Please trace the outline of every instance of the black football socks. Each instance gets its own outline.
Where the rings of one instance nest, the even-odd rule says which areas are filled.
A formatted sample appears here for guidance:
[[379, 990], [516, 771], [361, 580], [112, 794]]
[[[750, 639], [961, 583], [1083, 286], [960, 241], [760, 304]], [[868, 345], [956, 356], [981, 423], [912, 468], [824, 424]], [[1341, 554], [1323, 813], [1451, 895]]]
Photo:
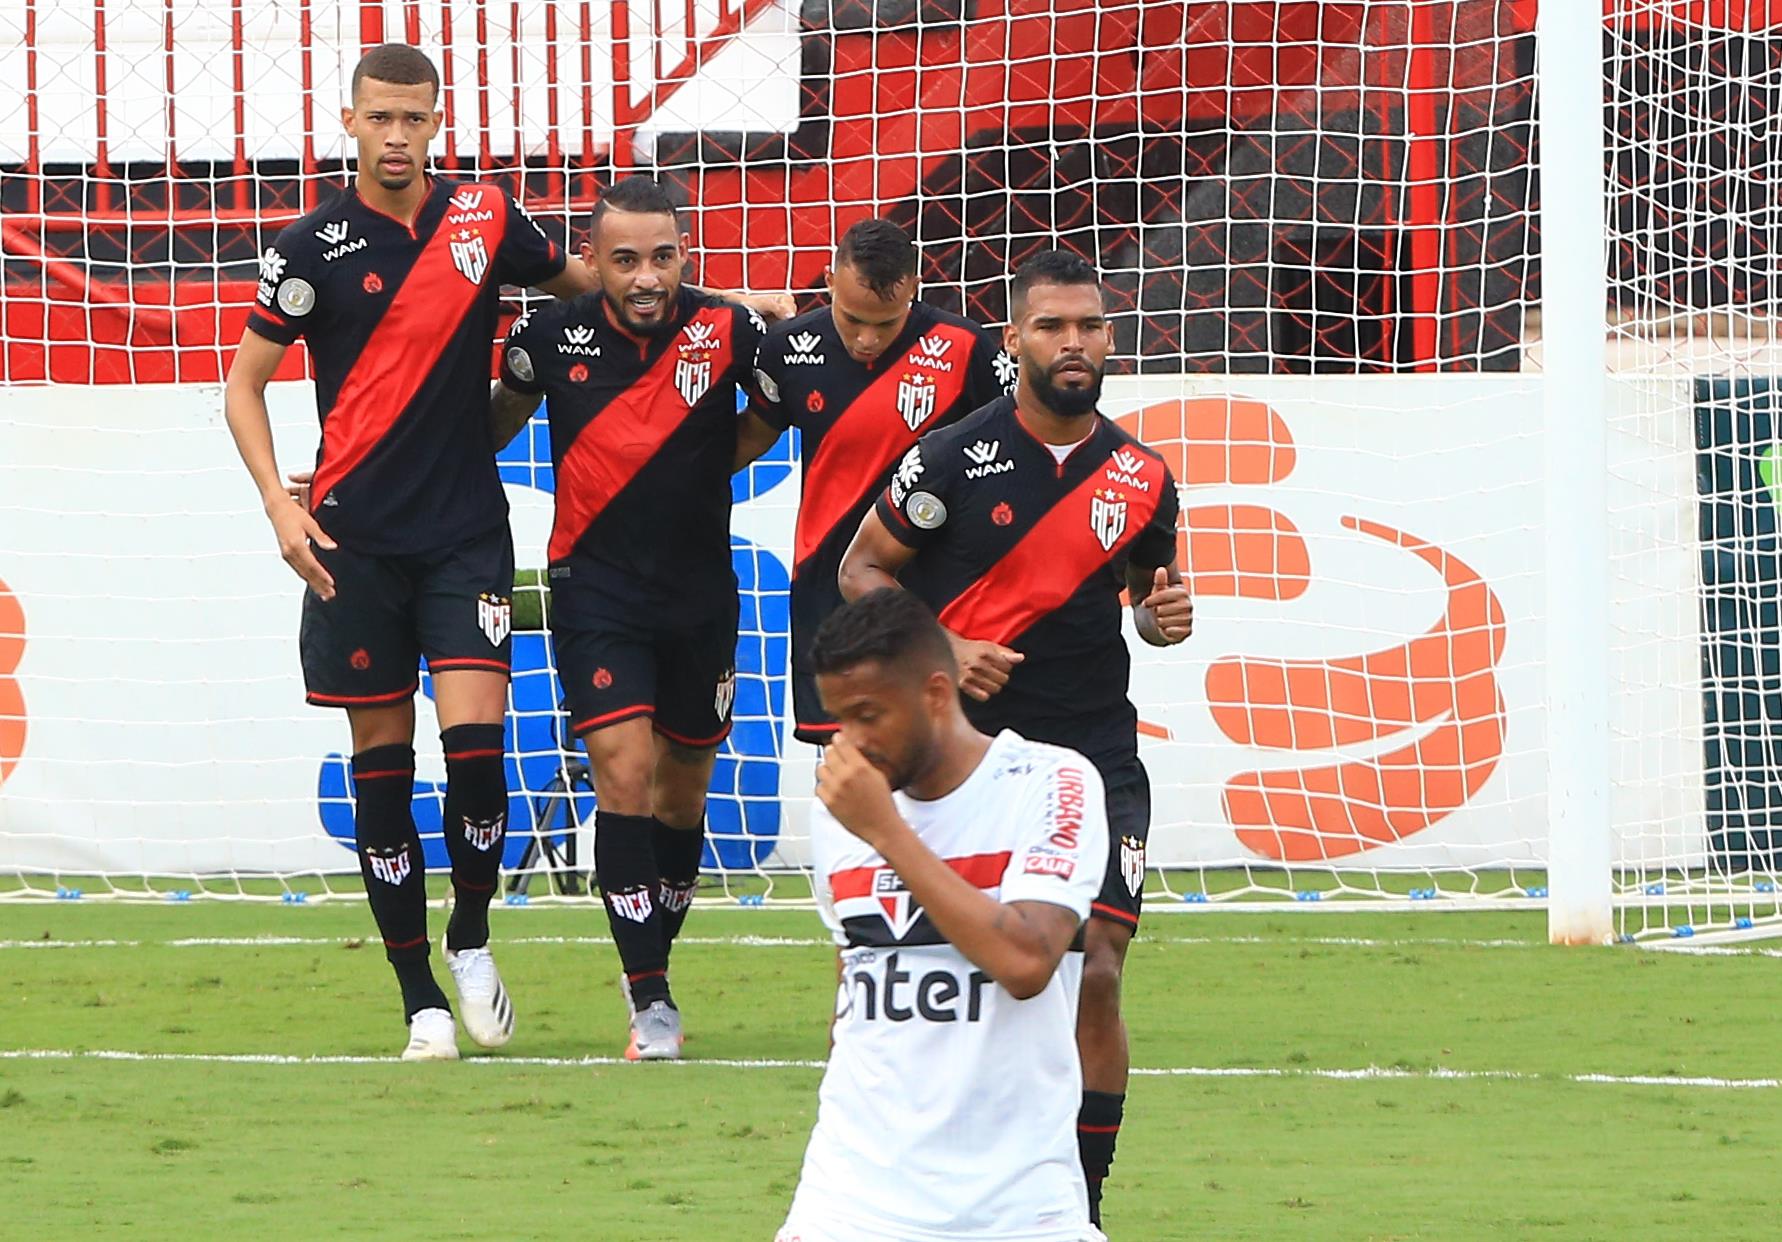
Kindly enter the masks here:
[[497, 887], [507, 826], [508, 796], [504, 762], [504, 727], [499, 724], [462, 724], [441, 731], [447, 775], [443, 833], [452, 866], [453, 907], [446, 933], [446, 946], [454, 952], [486, 946], [489, 938], [488, 911]]
[[356, 848], [371, 909], [402, 992], [405, 1017], [426, 1008], [450, 1008], [431, 971], [426, 923], [425, 870], [421, 846], [411, 811], [415, 757], [411, 746], [398, 744], [371, 748], [353, 755]]

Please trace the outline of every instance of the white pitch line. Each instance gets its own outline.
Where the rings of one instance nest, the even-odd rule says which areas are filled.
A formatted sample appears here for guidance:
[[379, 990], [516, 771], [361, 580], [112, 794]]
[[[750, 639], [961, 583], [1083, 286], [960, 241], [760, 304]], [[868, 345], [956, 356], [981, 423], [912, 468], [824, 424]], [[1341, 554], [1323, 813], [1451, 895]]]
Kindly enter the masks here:
[[[1181, 937], [1159, 936], [1139, 940], [1139, 946], [1259, 945], [1382, 948], [1443, 947], [1474, 948], [1544, 948], [1540, 941], [1508, 939], [1301, 937], [1230, 936], [1226, 937]], [[370, 942], [368, 937], [257, 936], [253, 937], [188, 937], [165, 940], [117, 939], [62, 939], [0, 940], [0, 950], [25, 949], [68, 949], [142, 947], [207, 948], [325, 947]], [[679, 937], [676, 945], [751, 947], [832, 947], [833, 941], [826, 937], [780, 937], [743, 935], [722, 937]], [[612, 944], [610, 936], [528, 936], [496, 939], [496, 945], [563, 945], [602, 946]], [[1782, 955], [1782, 950], [1725, 950], [1721, 954], [1762, 953]]]
[[[1444, 1082], [1566, 1082], [1574, 1084], [1719, 1090], [1770, 1090], [1782, 1088], [1782, 1079], [1608, 1074], [1540, 1074], [1509, 1070], [1411, 1069], [1372, 1066], [1353, 1069], [1262, 1067], [1133, 1067], [1134, 1076], [1233, 1079], [1317, 1080], [1343, 1082], [1412, 1081]], [[0, 1060], [296, 1066], [371, 1065], [404, 1065], [396, 1056], [340, 1055], [161, 1053], [116, 1050], [0, 1049]], [[479, 1056], [465, 1058], [460, 1064], [490, 1067], [595, 1068], [633, 1066], [622, 1057], [582, 1057]], [[772, 1059], [688, 1059], [660, 1063], [671, 1066], [750, 1070], [790, 1069], [821, 1070], [827, 1063], [820, 1060]]]

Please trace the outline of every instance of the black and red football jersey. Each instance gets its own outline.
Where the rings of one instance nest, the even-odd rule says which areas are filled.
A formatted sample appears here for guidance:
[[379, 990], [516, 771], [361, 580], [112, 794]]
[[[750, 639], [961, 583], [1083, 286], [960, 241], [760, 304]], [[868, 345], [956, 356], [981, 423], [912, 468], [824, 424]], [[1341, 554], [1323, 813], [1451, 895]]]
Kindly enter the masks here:
[[261, 257], [261, 278], [248, 325], [256, 334], [284, 345], [304, 336], [312, 358], [322, 433], [310, 498], [319, 523], [333, 538], [364, 553], [393, 554], [433, 551], [471, 539], [505, 522], [508, 509], [496, 467], [488, 414], [489, 349], [497, 330], [500, 286], [547, 282], [565, 269], [565, 255], [499, 186], [432, 178], [412, 228], [368, 205], [352, 187], [286, 228]]
[[572, 599], [582, 582], [606, 597], [620, 591], [642, 603], [672, 605], [736, 592], [729, 538], [732, 469], [736, 450], [739, 389], [751, 392], [758, 347], [766, 329], [756, 311], [683, 285], [670, 323], [657, 335], [639, 339], [614, 324], [599, 292], [542, 307], [514, 325], [502, 355], [501, 381], [516, 392], [545, 394], [555, 472], [555, 515], [548, 551], [553, 592]]
[[899, 458], [925, 433], [953, 423], [1010, 391], [1016, 367], [989, 332], [967, 319], [916, 301], [901, 333], [870, 367], [849, 357], [837, 332], [832, 309], [826, 306], [771, 327], [760, 351], [756, 412], [773, 427], [796, 426], [801, 432], [802, 488], [794, 541], [791, 604], [795, 720], [800, 732], [813, 740], [836, 729], [817, 696], [806, 652], [821, 621], [842, 602], [836, 581], [842, 555]]
[[1072, 747], [1102, 765], [1136, 752], [1136, 713], [1128, 697], [1130, 656], [1122, 629], [1120, 598], [1128, 562], [1150, 570], [1174, 560], [1179, 503], [1174, 479], [1160, 456], [1105, 417], [1094, 416], [1092, 432], [1062, 460], [1024, 426], [1012, 398], [1003, 398], [954, 426], [928, 434], [904, 456], [877, 502], [877, 513], [895, 537], [917, 552], [901, 579], [933, 608], [946, 628], [966, 638], [995, 641], [1024, 653], [1004, 689], [983, 703], [966, 698], [966, 713], [986, 733], [1009, 727], [1032, 739]]

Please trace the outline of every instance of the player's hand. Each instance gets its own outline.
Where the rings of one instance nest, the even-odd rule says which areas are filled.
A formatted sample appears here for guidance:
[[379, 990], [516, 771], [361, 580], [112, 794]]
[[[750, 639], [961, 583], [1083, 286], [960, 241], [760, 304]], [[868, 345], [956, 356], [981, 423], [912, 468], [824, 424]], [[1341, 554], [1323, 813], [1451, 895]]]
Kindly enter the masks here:
[[743, 300], [767, 321], [771, 322], [793, 318], [797, 314], [796, 303], [792, 293], [777, 293], [775, 294], [748, 294]]
[[1013, 668], [1024, 660], [1024, 654], [996, 643], [951, 636], [951, 641], [959, 672], [960, 690], [977, 701], [985, 701], [1006, 686]]
[[324, 600], [331, 600], [335, 594], [335, 585], [332, 577], [315, 556], [311, 546], [312, 541], [323, 549], [332, 550], [337, 547], [306, 509], [284, 497], [280, 497], [268, 505], [267, 513], [274, 529], [282, 556], [297, 574]]
[[837, 734], [834, 741], [826, 747], [816, 772], [816, 794], [823, 804], [846, 829], [875, 848], [902, 823], [893, 801], [888, 780], [847, 737]]
[[1193, 630], [1193, 603], [1187, 587], [1183, 583], [1170, 584], [1167, 567], [1158, 567], [1155, 572], [1152, 590], [1141, 603], [1151, 614], [1161, 635], [1171, 644], [1178, 643], [1190, 636]]
[[298, 471], [287, 475], [288, 485], [285, 491], [297, 504], [307, 511], [311, 507], [309, 503], [310, 493], [310, 485], [314, 475], [314, 471]]

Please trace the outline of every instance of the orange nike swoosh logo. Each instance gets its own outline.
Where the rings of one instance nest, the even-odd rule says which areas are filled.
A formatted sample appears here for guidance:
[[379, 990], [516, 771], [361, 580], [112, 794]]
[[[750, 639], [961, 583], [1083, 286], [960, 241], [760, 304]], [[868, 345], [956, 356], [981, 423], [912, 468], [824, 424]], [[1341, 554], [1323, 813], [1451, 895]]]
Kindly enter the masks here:
[[25, 643], [25, 622], [22, 608], [4, 581], [0, 581], [0, 783], [10, 775], [23, 751], [26, 733], [25, 707], [22, 692], [14, 673], [22, 659]]

